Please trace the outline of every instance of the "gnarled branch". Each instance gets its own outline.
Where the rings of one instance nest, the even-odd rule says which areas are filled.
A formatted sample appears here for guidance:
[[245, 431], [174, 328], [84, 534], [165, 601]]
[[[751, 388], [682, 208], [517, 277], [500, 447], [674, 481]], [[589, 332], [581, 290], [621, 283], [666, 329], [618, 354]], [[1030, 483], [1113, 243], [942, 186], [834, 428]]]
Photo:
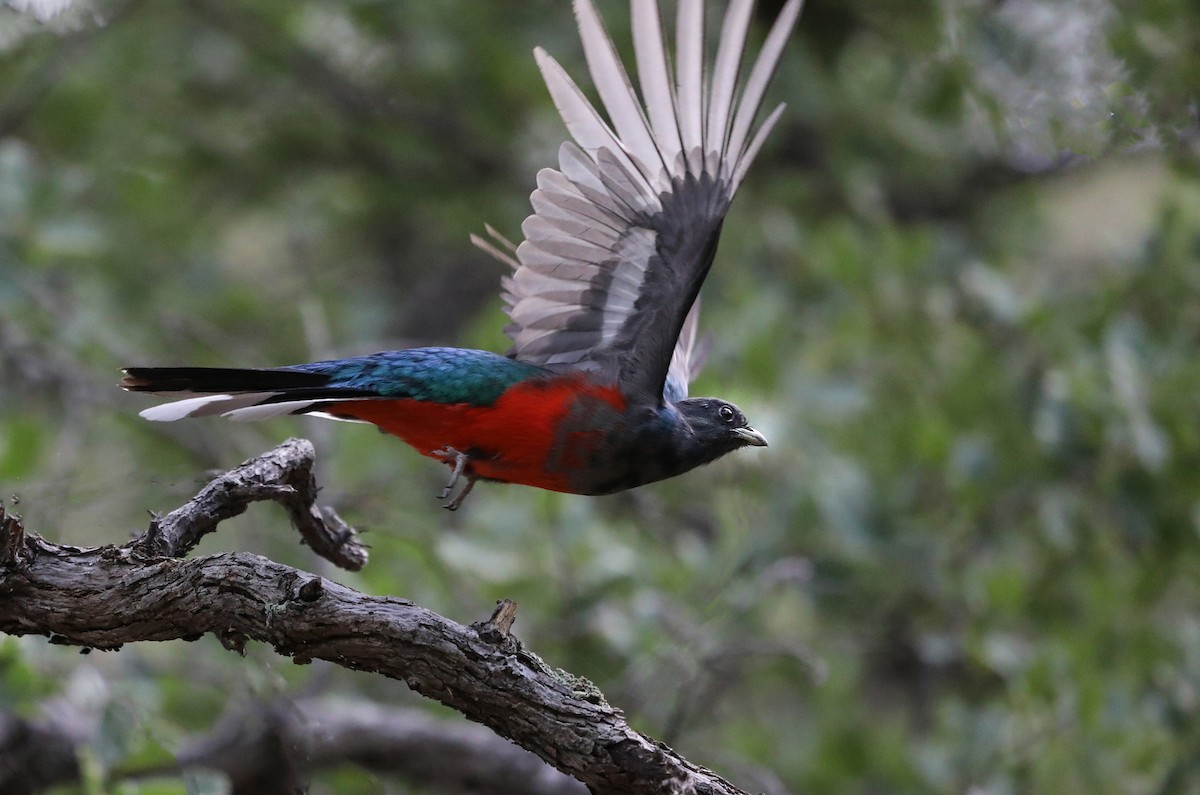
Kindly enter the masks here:
[[[395, 774], [436, 791], [482, 795], [586, 795], [587, 787], [480, 725], [434, 717], [419, 709], [387, 706], [359, 700], [304, 697], [234, 705], [206, 734], [182, 741], [173, 763], [114, 770], [113, 781], [144, 779], [191, 769], [218, 770], [228, 778], [233, 794], [282, 795], [303, 791], [305, 782], [316, 771], [351, 761], [376, 773]], [[103, 704], [80, 705], [60, 696], [45, 703], [42, 715], [27, 719], [0, 711], [0, 791], [9, 795], [31, 795], [57, 784], [79, 781], [79, 748], [93, 742], [104, 729]]]
[[466, 627], [401, 598], [368, 596], [336, 583], [253, 554], [229, 552], [186, 560], [178, 559], [223, 519], [241, 513], [252, 500], [280, 500], [313, 550], [340, 565], [353, 569], [365, 562], [365, 553], [351, 528], [314, 504], [313, 448], [306, 440], [291, 440], [215, 479], [184, 507], [154, 522], [146, 534], [123, 546], [79, 548], [53, 544], [25, 531], [18, 517], [0, 512], [0, 631], [15, 635], [43, 634], [53, 642], [109, 650], [134, 641], [195, 640], [211, 632], [228, 648], [242, 650], [247, 639], [264, 642], [301, 664], [317, 659], [402, 680], [413, 690], [453, 708], [525, 748], [599, 793], [692, 793], [714, 795], [743, 793], [720, 777], [685, 760], [668, 747], [633, 730], [591, 683], [547, 665], [509, 633], [515, 606], [503, 601], [490, 620]]

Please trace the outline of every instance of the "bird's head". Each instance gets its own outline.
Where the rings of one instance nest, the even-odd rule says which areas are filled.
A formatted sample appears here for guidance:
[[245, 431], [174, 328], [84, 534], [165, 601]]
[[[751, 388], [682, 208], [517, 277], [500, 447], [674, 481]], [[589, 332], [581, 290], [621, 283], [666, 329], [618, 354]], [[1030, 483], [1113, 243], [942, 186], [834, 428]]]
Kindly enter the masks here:
[[711, 460], [739, 448], [747, 446], [768, 446], [766, 438], [750, 426], [743, 412], [735, 404], [716, 398], [689, 398], [677, 402], [673, 405], [690, 428], [694, 441], [713, 454]]

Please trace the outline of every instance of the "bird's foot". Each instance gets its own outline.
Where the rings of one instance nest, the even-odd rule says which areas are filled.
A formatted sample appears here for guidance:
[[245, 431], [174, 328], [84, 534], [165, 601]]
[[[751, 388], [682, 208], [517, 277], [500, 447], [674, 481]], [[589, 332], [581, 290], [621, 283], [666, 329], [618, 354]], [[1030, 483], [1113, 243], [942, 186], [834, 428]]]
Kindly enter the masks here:
[[438, 458], [444, 463], [452, 467], [451, 477], [439, 495], [439, 499], [447, 499], [464, 471], [469, 459], [468, 455], [459, 451], [452, 447], [448, 446], [431, 452], [431, 456]]
[[[469, 459], [467, 454], [459, 451], [452, 447], [448, 446], [431, 452], [432, 456], [437, 458], [452, 468], [451, 477], [439, 495], [439, 499], [445, 500], [450, 497], [454, 488], [463, 474]], [[457, 510], [471, 490], [476, 479], [467, 474], [467, 484], [461, 492], [444, 506], [448, 510]]]
[[468, 476], [467, 481], [467, 485], [452, 499], [443, 506], [446, 510], [455, 511], [461, 506], [467, 496], [471, 491], [475, 483], [475, 478]]

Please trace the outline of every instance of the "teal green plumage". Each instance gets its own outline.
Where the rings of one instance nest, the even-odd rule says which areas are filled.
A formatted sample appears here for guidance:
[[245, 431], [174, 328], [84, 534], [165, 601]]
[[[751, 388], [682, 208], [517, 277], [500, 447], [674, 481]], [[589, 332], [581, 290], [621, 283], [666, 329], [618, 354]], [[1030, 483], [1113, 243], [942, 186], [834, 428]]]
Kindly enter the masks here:
[[413, 399], [448, 404], [465, 404], [473, 406], [489, 406], [513, 384], [547, 374], [543, 367], [522, 362], [488, 351], [442, 347], [428, 347], [384, 352], [356, 358], [303, 364], [288, 368], [327, 376], [339, 387], [367, 392], [384, 397]]

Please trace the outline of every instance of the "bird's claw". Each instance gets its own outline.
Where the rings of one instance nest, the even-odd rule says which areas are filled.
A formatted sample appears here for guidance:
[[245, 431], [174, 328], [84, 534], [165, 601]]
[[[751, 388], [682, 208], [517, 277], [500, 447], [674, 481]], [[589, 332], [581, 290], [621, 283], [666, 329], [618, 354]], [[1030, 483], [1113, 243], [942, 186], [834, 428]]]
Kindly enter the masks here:
[[467, 496], [471, 491], [475, 482], [475, 478], [468, 477], [466, 486], [452, 499], [443, 506], [447, 511], [456, 511], [462, 504]]
[[[456, 484], [463, 475], [466, 466], [469, 461], [469, 456], [465, 453], [459, 451], [452, 447], [447, 447], [433, 451], [431, 455], [440, 459], [445, 463], [453, 468], [451, 477], [439, 495], [439, 499], [445, 500], [450, 497]], [[443, 506], [446, 510], [454, 511], [458, 509], [473, 487], [475, 479], [467, 474], [467, 484], [460, 493]]]
[[468, 455], [459, 451], [452, 447], [448, 446], [439, 450], [435, 450], [430, 454], [439, 458], [445, 463], [452, 466], [452, 475], [440, 494], [439, 499], [447, 499], [463, 473], [469, 459]]

